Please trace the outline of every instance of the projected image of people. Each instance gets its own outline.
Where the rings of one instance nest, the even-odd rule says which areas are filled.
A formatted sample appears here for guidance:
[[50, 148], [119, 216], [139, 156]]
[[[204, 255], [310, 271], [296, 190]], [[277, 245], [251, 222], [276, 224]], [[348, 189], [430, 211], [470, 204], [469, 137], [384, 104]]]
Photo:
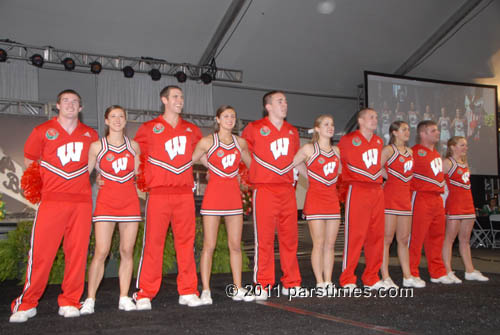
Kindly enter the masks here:
[[408, 144], [411, 146], [415, 144], [416, 127], [420, 121], [431, 120], [437, 123], [440, 134], [438, 149], [441, 155], [445, 155], [447, 149], [446, 145], [451, 136], [461, 136], [466, 138], [469, 144], [470, 168], [472, 174], [496, 175], [498, 171], [498, 163], [495, 112], [497, 108], [496, 93], [496, 86], [443, 82], [426, 79], [409, 78], [366, 72], [367, 105], [374, 107], [379, 114], [379, 120], [378, 135], [384, 139], [384, 143], [388, 144], [387, 130], [390, 123], [397, 120], [407, 122], [410, 128], [411, 137]]

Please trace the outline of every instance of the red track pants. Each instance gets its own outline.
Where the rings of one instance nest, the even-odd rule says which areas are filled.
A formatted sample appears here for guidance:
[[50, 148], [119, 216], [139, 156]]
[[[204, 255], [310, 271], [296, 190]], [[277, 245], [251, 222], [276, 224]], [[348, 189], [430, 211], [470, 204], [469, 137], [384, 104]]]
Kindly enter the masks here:
[[442, 256], [442, 250], [445, 233], [445, 214], [443, 204], [443, 200], [439, 193], [429, 192], [420, 192], [414, 191], [412, 195], [412, 209], [413, 215], [411, 232], [409, 245], [410, 265], [411, 274], [419, 278], [419, 267], [423, 245], [428, 263], [428, 267], [429, 273], [432, 278], [438, 278], [447, 274], [443, 263]]
[[138, 271], [137, 286], [139, 290], [136, 294], [136, 299], [146, 298], [153, 299], [160, 289], [162, 277], [163, 255], [166, 236], [170, 221], [173, 227], [174, 245], [177, 257], [178, 274], [177, 279], [177, 287], [179, 295], [198, 294], [197, 285], [197, 276], [194, 255], [195, 225], [195, 207], [193, 193], [187, 194], [150, 194], [147, 201], [146, 218], [142, 255]]
[[255, 240], [255, 251], [254, 282], [263, 286], [274, 285], [275, 281], [274, 244], [274, 237], [276, 229], [278, 234], [280, 258], [280, 262], [283, 275], [281, 281], [284, 287], [289, 288], [301, 285], [301, 279], [297, 257], [298, 240], [297, 209], [295, 194], [295, 190], [291, 184], [259, 184], [253, 193], [254, 228]]
[[80, 299], [84, 289], [85, 279], [85, 272], [91, 227], [92, 207], [92, 202], [56, 201], [42, 201], [37, 212], [33, 225], [31, 239], [31, 248], [28, 255], [28, 261], [24, 288], [22, 294], [12, 302], [11, 308], [12, 312], [27, 310], [37, 306], [38, 302], [46, 287], [54, 260], [62, 240], [65, 259], [65, 265], [64, 278], [62, 284], [62, 292], [58, 298], [58, 306], [71, 306], [80, 307]]
[[383, 190], [380, 184], [358, 183], [354, 183], [349, 185], [345, 209], [345, 240], [343, 260], [343, 269], [340, 279], [340, 285], [344, 286], [348, 284], [356, 284], [357, 279], [355, 272], [358, 263], [362, 248], [364, 248], [366, 266], [362, 276], [363, 285], [371, 286], [380, 280], [378, 273], [382, 264], [383, 256], [384, 228], [384, 197]]

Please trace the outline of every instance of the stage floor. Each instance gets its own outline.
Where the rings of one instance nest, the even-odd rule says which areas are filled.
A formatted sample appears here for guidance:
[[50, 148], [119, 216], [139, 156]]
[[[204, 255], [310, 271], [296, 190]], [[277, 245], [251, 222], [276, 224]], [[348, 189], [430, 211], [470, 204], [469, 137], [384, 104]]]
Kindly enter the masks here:
[[[487, 283], [467, 282], [457, 285], [428, 284], [425, 289], [414, 289], [412, 297], [407, 291], [404, 297], [317, 297], [289, 299], [283, 296], [277, 297], [277, 290], [272, 291], [273, 296], [265, 302], [254, 303], [234, 302], [225, 296], [225, 286], [231, 283], [231, 276], [227, 274], [212, 276], [213, 305], [191, 308], [179, 305], [174, 275], [165, 276], [159, 295], [152, 302], [153, 310], [141, 312], [123, 312], [118, 310], [118, 280], [114, 278], [105, 279], [98, 293], [95, 314], [72, 319], [65, 319], [57, 315], [57, 296], [60, 290], [60, 285], [49, 285], [38, 307], [38, 315], [24, 324], [10, 324], [8, 320], [10, 313], [9, 304], [21, 291], [21, 287], [14, 282], [0, 283], [0, 318], [2, 334], [123, 334], [162, 333], [177, 334], [185, 333], [194, 334], [366, 334], [380, 333], [393, 334], [415, 333], [484, 334], [498, 333], [500, 326], [498, 314], [500, 310], [500, 275], [488, 270], [484, 264], [490, 264], [489, 270], [499, 270], [500, 249], [473, 250], [476, 267], [491, 278]], [[310, 265], [306, 257], [301, 257], [300, 264], [304, 287], [312, 288], [315, 284]], [[399, 266], [391, 266], [391, 276], [397, 284], [403, 279]], [[337, 257], [334, 272], [334, 280], [337, 284], [342, 262]], [[243, 274], [243, 283], [252, 283], [252, 274], [248, 272]], [[429, 277], [426, 270], [422, 269], [421, 277], [428, 282]], [[460, 269], [456, 274], [462, 279], [464, 274]], [[276, 262], [277, 276], [279, 280], [279, 262]], [[358, 274], [359, 278], [364, 265], [360, 264]]]

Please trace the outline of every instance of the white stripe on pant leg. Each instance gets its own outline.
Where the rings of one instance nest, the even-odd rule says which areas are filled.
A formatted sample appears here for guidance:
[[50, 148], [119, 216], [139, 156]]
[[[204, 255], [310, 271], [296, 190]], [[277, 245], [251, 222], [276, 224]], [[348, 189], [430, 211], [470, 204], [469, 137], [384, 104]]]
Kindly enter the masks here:
[[145, 209], [144, 221], [143, 238], [143, 246], [142, 248], [140, 261], [138, 267], [137, 277], [136, 282], [136, 288], [140, 290], [139, 283], [142, 266], [144, 255], [145, 246], [146, 240], [147, 216], [149, 197], [149, 193], [146, 200]]
[[257, 190], [255, 189], [253, 193], [253, 211], [254, 231], [254, 268], [253, 279], [254, 283], [257, 283], [258, 262], [258, 245], [259, 247], [258, 240], [258, 234], [256, 220], [257, 222], [256, 211], [256, 196]]
[[31, 279], [33, 263], [33, 254], [34, 238], [36, 223], [37, 222], [38, 210], [40, 209], [41, 203], [41, 201], [37, 210], [33, 223], [31, 236], [30, 243], [30, 249], [28, 255], [28, 260], [27, 269], [26, 280], [23, 292], [22, 293], [16, 300], [16, 301], [15, 305], [13, 309], [13, 313], [17, 312], [19, 307], [22, 303], [22, 299], [28, 289], [31, 285]]
[[344, 241], [345, 239], [344, 247], [344, 251], [342, 267], [342, 271], [344, 271], [347, 265], [348, 248], [349, 228], [349, 221], [350, 201], [352, 189], [352, 185], [349, 185], [348, 191], [346, 199], [345, 213], [344, 232]]
[[412, 235], [412, 231], [414, 216], [414, 207], [417, 191], [413, 191], [411, 201], [411, 212], [412, 218], [410, 222], [410, 233], [409, 235], [407, 247], [409, 248], [410, 246]]

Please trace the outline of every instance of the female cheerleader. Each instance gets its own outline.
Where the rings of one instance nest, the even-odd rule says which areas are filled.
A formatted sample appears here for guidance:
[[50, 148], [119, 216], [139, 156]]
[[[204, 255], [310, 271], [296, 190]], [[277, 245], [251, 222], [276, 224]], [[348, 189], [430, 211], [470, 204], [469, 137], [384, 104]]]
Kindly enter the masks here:
[[470, 173], [468, 167], [466, 155], [467, 153], [467, 140], [461, 136], [454, 136], [448, 140], [446, 157], [443, 162], [443, 170], [449, 192], [446, 202], [445, 208], [447, 216], [446, 230], [442, 253], [444, 263], [448, 276], [453, 282], [458, 284], [462, 282], [453, 272], [451, 267], [452, 245], [458, 234], [459, 242], [459, 251], [465, 266], [465, 279], [469, 280], [488, 281], [489, 279], [473, 267], [469, 242], [475, 218], [475, 211], [470, 186]]
[[306, 163], [309, 185], [303, 210], [303, 216], [308, 222], [313, 244], [311, 256], [311, 262], [316, 281], [319, 295], [331, 294], [333, 289], [332, 278], [334, 263], [334, 247], [340, 223], [340, 209], [336, 185], [341, 168], [340, 161], [340, 153], [338, 147], [331, 144], [334, 133], [334, 121], [332, 115], [320, 115], [314, 123], [312, 143], [308, 143], [301, 147], [294, 158], [294, 166]]
[[206, 163], [210, 172], [209, 181], [204, 196], [200, 213], [203, 217], [203, 225], [204, 237], [200, 263], [200, 269], [203, 288], [200, 298], [204, 304], [212, 304], [210, 289], [210, 279], [213, 253], [216, 245], [218, 230], [221, 216], [224, 216], [228, 237], [228, 242], [233, 281], [237, 288], [232, 299], [236, 301], [252, 301], [256, 298], [247, 292], [242, 286], [241, 279], [242, 264], [241, 245], [241, 239], [243, 223], [243, 211], [238, 176], [238, 168], [241, 160], [249, 167], [251, 159], [246, 141], [240, 137], [231, 134], [236, 122], [236, 113], [233, 107], [224, 104], [216, 111], [216, 128], [214, 133], [201, 139], [194, 150], [192, 161], [196, 162], [206, 155]]
[[133, 252], [138, 229], [138, 223], [141, 219], [139, 201], [134, 181], [134, 177], [138, 170], [140, 149], [137, 143], [127, 138], [124, 134], [126, 123], [126, 112], [121, 106], [113, 105], [106, 109], [105, 114], [106, 134], [101, 140], [92, 143], [89, 152], [89, 173], [95, 166], [100, 175], [102, 183], [98, 193], [93, 219], [95, 232], [95, 250], [88, 274], [88, 296], [80, 311], [82, 315], [94, 313], [94, 308], [97, 290], [104, 274], [104, 264], [109, 252], [116, 222], [119, 222], [120, 242], [120, 264], [118, 273], [120, 285], [120, 296], [118, 309], [128, 311], [135, 310], [136, 306], [128, 295], [133, 269]]
[[390, 144], [383, 148], [381, 156], [381, 164], [383, 167], [383, 173], [387, 180], [384, 186], [385, 212], [385, 235], [384, 242], [383, 261], [381, 269], [382, 279], [387, 287], [391, 287], [398, 288], [389, 275], [389, 250], [396, 233], [398, 255], [403, 274], [403, 286], [416, 287], [425, 287], [425, 282], [416, 278], [411, 276], [409, 264], [409, 258], [408, 241], [411, 229], [411, 202], [410, 181], [412, 177], [413, 163], [412, 150], [406, 144], [410, 137], [410, 129], [408, 124], [403, 121], [396, 121], [391, 124], [389, 131], [390, 135]]

